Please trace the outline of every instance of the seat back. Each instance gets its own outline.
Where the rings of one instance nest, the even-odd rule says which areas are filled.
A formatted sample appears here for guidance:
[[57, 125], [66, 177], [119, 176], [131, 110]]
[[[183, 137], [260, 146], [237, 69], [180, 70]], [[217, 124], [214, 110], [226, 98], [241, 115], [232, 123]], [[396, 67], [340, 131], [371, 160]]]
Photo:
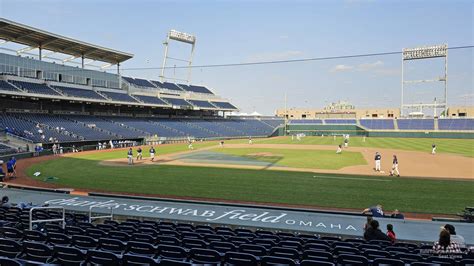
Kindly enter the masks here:
[[152, 257], [156, 255], [157, 253], [157, 249], [155, 246], [150, 243], [145, 242], [129, 241], [127, 244], [126, 252], [134, 255], [138, 255]]
[[224, 258], [224, 263], [227, 265], [235, 265], [242, 266], [246, 265], [253, 266], [257, 266], [258, 264], [258, 258], [253, 255], [247, 253], [233, 252], [226, 252]]
[[87, 262], [93, 265], [119, 265], [120, 261], [119, 257], [115, 254], [110, 252], [95, 250], [91, 250], [87, 251]]
[[270, 256], [263, 256], [261, 260], [261, 266], [278, 265], [282, 265], [295, 266], [296, 264], [297, 263], [293, 260], [289, 258], [280, 257]]
[[219, 266], [222, 259], [220, 255], [217, 251], [208, 249], [194, 248], [192, 248], [189, 252], [191, 262], [201, 264], [219, 264]]
[[58, 246], [54, 246], [54, 257], [63, 265], [79, 264], [79, 265], [85, 262], [85, 253], [78, 249], [73, 247]]
[[376, 258], [375, 260], [374, 258], [372, 265], [374, 266], [378, 266], [382, 265], [384, 266], [388, 265], [393, 266], [403, 266], [406, 264], [402, 261], [397, 259], [383, 258]]

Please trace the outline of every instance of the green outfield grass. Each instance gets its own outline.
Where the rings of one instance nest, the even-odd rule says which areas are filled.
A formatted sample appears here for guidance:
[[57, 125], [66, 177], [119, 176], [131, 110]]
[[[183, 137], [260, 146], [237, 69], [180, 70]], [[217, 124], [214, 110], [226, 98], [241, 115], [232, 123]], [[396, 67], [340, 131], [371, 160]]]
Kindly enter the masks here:
[[[255, 170], [155, 165], [141, 166], [105, 166], [100, 164], [100, 160], [120, 158], [125, 158], [127, 151], [121, 150], [77, 155], [73, 157], [65, 157], [47, 161], [30, 166], [27, 170], [28, 175], [40, 181], [52, 176], [58, 178], [54, 182], [62, 187], [70, 187], [86, 189], [93, 189], [110, 192], [123, 192], [156, 195], [179, 196], [272, 203], [361, 209], [380, 202], [388, 209], [398, 208], [405, 212], [417, 212], [443, 214], [453, 214], [474, 203], [474, 182], [458, 180], [433, 180], [414, 178], [397, 178], [337, 175], [265, 170]], [[187, 150], [187, 144], [158, 146], [159, 155]], [[216, 145], [216, 142], [195, 143], [196, 148]], [[256, 142], [278, 142], [282, 139], [272, 139], [270, 140], [256, 140]], [[37, 170], [42, 173], [40, 177], [32, 176]], [[148, 157], [148, 147], [143, 156]], [[303, 141], [311, 141], [311, 137]]]
[[[418, 138], [379, 138], [377, 137], [367, 138], [364, 143], [362, 137], [350, 137], [349, 146], [360, 147], [369, 147], [406, 150], [423, 151], [429, 153], [431, 152], [431, 146], [434, 142], [437, 146], [437, 152], [442, 153], [448, 153], [457, 154], [470, 157], [474, 157], [474, 139], [452, 139]], [[332, 136], [324, 136], [326, 137], [315, 136], [317, 137], [309, 136], [303, 138], [299, 141], [290, 137], [283, 137], [259, 139], [254, 139], [253, 142], [260, 144], [296, 144], [331, 145], [336, 146], [343, 143], [343, 139], [340, 135], [334, 140]], [[228, 143], [248, 143], [248, 140], [235, 140]]]
[[302, 150], [280, 149], [251, 148], [219, 148], [213, 149], [213, 151], [228, 154], [244, 157], [266, 162], [272, 163], [278, 166], [282, 166], [300, 168], [334, 169], [340, 169], [344, 167], [356, 165], [366, 165], [367, 163], [360, 152], [345, 152], [341, 154], [336, 154], [335, 151], [323, 150]]

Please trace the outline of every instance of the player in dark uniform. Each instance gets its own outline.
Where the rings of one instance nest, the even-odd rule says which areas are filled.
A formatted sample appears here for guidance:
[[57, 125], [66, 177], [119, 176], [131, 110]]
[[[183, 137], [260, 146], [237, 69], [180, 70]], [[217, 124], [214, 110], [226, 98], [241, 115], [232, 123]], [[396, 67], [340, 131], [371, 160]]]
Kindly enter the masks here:
[[153, 146], [152, 146], [149, 151], [150, 155], [151, 161], [154, 161], [155, 157], [155, 150]]
[[133, 152], [132, 148], [129, 148], [128, 152], [127, 153], [128, 163], [129, 165], [133, 165]]
[[375, 163], [375, 171], [381, 171], [381, 156], [379, 152], [376, 152], [375, 159], [374, 157]]
[[400, 174], [398, 168], [398, 160], [396, 155], [393, 155], [392, 168], [392, 170], [390, 172], [390, 176], [392, 176], [396, 173], [399, 178], [400, 176]]
[[137, 152], [137, 161], [140, 160], [142, 160], [142, 151], [141, 147], [138, 147]]

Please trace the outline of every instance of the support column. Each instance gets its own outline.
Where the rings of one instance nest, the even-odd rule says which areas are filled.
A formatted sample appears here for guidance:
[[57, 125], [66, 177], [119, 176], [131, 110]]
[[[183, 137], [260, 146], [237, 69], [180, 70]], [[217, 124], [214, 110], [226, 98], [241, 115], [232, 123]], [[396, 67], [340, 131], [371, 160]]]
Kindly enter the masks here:
[[42, 61], [42, 48], [40, 45], [39, 50], [39, 61]]
[[82, 55], [81, 58], [81, 64], [83, 70], [84, 68], [84, 55]]
[[120, 75], [120, 64], [121, 63], [117, 62], [117, 75]]

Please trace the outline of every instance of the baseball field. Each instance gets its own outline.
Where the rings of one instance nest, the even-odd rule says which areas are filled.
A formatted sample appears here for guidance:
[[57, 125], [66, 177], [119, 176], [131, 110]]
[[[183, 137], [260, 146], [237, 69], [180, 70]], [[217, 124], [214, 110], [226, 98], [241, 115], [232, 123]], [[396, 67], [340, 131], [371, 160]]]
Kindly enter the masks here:
[[[304, 137], [299, 141], [286, 137], [254, 139], [252, 145], [246, 140], [225, 141], [222, 147], [216, 142], [196, 142], [192, 151], [188, 149], [187, 144], [156, 145], [157, 153], [156, 160], [152, 162], [149, 157], [148, 147], [144, 147], [143, 160], [135, 161], [134, 165], [127, 165], [126, 149], [95, 151], [71, 154], [34, 160], [24, 164], [25, 178], [49, 187], [72, 188], [87, 191], [114, 192], [143, 195], [266, 204], [325, 208], [360, 209], [380, 203], [388, 210], [399, 209], [403, 212], [438, 214], [455, 214], [467, 206], [474, 205], [474, 140], [381, 138], [350, 138], [349, 145], [341, 154], [336, 154], [336, 147], [343, 141], [342, 137]], [[401, 177], [388, 176], [391, 167], [391, 159], [394, 154], [398, 156]], [[382, 173], [373, 172], [373, 156], [376, 151], [382, 154]], [[437, 154], [431, 155], [431, 146], [434, 142], [438, 146]], [[40, 176], [34, 176], [34, 172], [41, 172]]]

